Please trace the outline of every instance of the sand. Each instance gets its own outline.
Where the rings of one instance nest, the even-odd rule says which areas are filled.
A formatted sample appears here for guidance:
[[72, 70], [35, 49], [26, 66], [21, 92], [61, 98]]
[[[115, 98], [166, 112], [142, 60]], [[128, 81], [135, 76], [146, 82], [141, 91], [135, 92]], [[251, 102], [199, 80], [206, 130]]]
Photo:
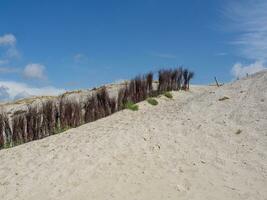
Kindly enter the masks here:
[[[164, 199], [217, 200], [240, 199], [267, 200], [267, 72], [262, 72], [219, 88], [212, 86], [192, 86], [189, 92], [173, 92], [174, 99], [169, 99], [163, 96], [158, 98], [159, 104], [155, 106], [150, 105], [146, 102], [139, 103], [139, 111], [124, 110], [113, 115], [54, 136], [0, 151], [0, 200], [25, 200], [89, 200], [108, 200], [112, 199], [121, 200]], [[230, 99], [218, 101], [225, 96]]]

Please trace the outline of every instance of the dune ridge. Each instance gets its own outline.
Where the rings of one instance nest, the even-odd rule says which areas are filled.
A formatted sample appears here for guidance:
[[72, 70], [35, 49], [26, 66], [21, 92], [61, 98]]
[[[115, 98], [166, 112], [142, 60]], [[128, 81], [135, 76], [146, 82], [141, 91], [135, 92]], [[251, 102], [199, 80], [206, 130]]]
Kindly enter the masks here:
[[260, 199], [267, 199], [267, 103], [267, 72], [262, 72], [218, 88], [213, 86], [192, 86], [189, 91], [172, 92], [174, 99], [169, 99], [163, 96], [157, 98], [159, 104], [153, 107], [144, 101], [138, 104], [140, 109], [136, 113], [129, 110], [123, 110], [112, 115], [67, 131], [63, 133], [25, 144], [9, 149], [0, 150], [0, 198], [8, 200], [19, 199], [38, 199], [42, 200], [55, 199], [177, 199], [201, 200], [214, 199]]

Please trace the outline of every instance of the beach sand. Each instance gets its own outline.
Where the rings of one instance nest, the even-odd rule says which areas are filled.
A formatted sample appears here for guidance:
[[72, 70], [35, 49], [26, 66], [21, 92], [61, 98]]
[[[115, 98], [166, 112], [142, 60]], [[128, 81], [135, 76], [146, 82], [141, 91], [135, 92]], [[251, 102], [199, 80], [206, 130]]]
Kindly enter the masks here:
[[139, 111], [123, 110], [110, 116], [65, 132], [42, 139], [0, 151], [0, 200], [89, 200], [135, 200], [156, 199], [221, 200], [240, 199], [267, 200], [267, 72], [262, 72], [241, 80], [220, 87], [210, 86], [192, 86], [189, 91], [172, 92], [174, 99], [169, 99], [163, 96], [156, 99], [160, 102], [156, 107], [144, 102], [139, 103]]

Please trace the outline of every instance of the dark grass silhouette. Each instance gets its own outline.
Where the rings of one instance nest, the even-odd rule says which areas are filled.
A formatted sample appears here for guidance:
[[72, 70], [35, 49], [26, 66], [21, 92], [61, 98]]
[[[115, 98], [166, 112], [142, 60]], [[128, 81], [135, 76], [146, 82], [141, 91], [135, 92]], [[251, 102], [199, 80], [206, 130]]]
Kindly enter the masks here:
[[99, 119], [110, 115], [115, 112], [129, 107], [130, 104], [136, 106], [138, 111], [138, 106], [135, 104], [148, 98], [157, 96], [173, 90], [181, 90], [179, 89], [189, 90], [189, 81], [193, 78], [194, 73], [180, 67], [176, 69], [166, 69], [158, 71], [158, 83], [157, 88], [153, 89], [153, 73], [151, 72], [142, 76], [142, 75], [137, 76], [120, 88], [116, 98], [111, 98], [105, 86], [98, 89], [93, 90], [93, 94], [89, 95], [83, 105], [79, 101], [69, 100], [66, 95], [61, 95], [55, 100], [48, 100], [44, 101], [39, 105], [29, 105], [26, 111], [16, 113], [9, 117], [4, 113], [0, 113], [0, 148], [8, 147], [43, 138], [51, 135], [56, 134], [71, 128], [79, 126], [84, 123], [92, 122]]
[[12, 120], [12, 133], [13, 131], [12, 138], [12, 145], [16, 145], [27, 142], [27, 136], [25, 128], [25, 116], [18, 114], [20, 115], [15, 115]]
[[42, 120], [41, 129], [42, 133], [41, 137], [45, 137], [50, 135], [54, 133], [53, 132], [55, 126], [54, 109], [53, 101], [51, 100], [49, 100], [42, 103]]
[[1, 114], [0, 112], [0, 148], [3, 148], [11, 146], [12, 138], [11, 139], [12, 133], [8, 117], [6, 114], [7, 113], [2, 112]]
[[180, 66], [180, 68], [174, 69], [164, 70], [160, 70], [158, 73], [159, 80], [158, 89], [158, 93], [161, 94], [167, 91], [175, 90], [175, 91], [179, 90], [184, 86], [182, 85], [186, 84], [188, 83], [184, 81], [188, 79], [183, 79], [183, 75], [184, 73], [188, 73], [188, 71], [187, 69], [183, 70]]
[[57, 127], [63, 130], [64, 130], [68, 129], [72, 127], [76, 127], [82, 124], [82, 110], [80, 105], [79, 102], [75, 101], [72, 101], [61, 97], [60, 99], [59, 108], [59, 117], [57, 113], [53, 116], [57, 116], [55, 117], [60, 119], [59, 120], [55, 120], [55, 122], [58, 121], [60, 122], [58, 126], [54, 126], [55, 128]]
[[41, 126], [42, 121], [41, 116], [38, 112], [37, 108], [38, 107], [29, 105], [28, 108], [28, 112], [26, 114], [26, 128], [28, 140], [29, 141], [35, 140], [40, 138]]
[[4, 130], [4, 122], [3, 117], [4, 117], [2, 113], [0, 113], [0, 147], [1, 149], [4, 145], [4, 134], [3, 136]]
[[107, 116], [113, 113], [117, 110], [116, 105], [116, 101], [114, 98], [110, 98], [108, 93], [105, 87], [102, 87], [101, 89], [94, 94], [93, 95], [88, 97], [86, 102], [85, 105], [85, 111], [84, 120], [86, 123], [91, 122], [96, 120]]

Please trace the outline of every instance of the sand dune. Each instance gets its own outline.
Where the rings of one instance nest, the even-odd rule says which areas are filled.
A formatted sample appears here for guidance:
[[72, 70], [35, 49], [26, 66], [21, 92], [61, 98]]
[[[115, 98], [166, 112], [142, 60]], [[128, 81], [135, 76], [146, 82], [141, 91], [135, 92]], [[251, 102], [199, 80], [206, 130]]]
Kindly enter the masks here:
[[267, 72], [262, 72], [219, 88], [212, 86], [192, 86], [189, 92], [173, 92], [174, 99], [168, 99], [163, 96], [158, 98], [159, 104], [153, 107], [146, 102], [139, 103], [140, 110], [136, 112], [125, 110], [116, 113], [111, 116], [56, 135], [8, 149], [0, 150], [0, 199], [7, 200], [21, 199], [32, 200], [104, 199], [138, 200], [143, 199], [194, 199], [198, 200], [219, 199], [240, 199], [263, 200], [267, 198]]

